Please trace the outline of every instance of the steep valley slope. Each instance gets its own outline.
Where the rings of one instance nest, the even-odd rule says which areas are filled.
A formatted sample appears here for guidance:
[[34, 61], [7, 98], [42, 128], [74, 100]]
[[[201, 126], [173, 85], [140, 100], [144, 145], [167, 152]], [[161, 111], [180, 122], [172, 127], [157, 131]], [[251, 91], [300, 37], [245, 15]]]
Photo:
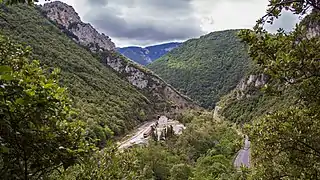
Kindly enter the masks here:
[[[241, 124], [249, 123], [258, 118], [260, 118], [264, 115], [273, 113], [277, 111], [280, 111], [296, 104], [299, 103], [300, 90], [291, 86], [286, 86], [282, 92], [280, 93], [274, 89], [264, 90], [265, 85], [274, 86], [280, 89], [284, 88], [280, 86], [282, 85], [271, 80], [269, 76], [265, 74], [262, 68], [259, 65], [255, 64], [250, 69], [245, 77], [244, 76], [238, 84], [237, 84], [236, 88], [231, 91], [218, 102], [215, 111], [220, 115], [231, 121]], [[314, 11], [308, 15], [300, 22], [299, 26], [303, 26], [306, 30], [305, 38], [311, 39], [311, 38], [320, 36], [320, 21], [318, 17], [318, 13]]]
[[149, 99], [154, 109], [158, 111], [173, 112], [179, 111], [185, 108], [193, 107], [195, 105], [190, 98], [183, 95], [153, 73], [152, 72], [133, 62], [116, 52], [116, 49], [114, 44], [109, 37], [96, 31], [89, 23], [84, 23], [72, 7], [64, 3], [58, 1], [47, 3], [41, 7], [42, 14], [54, 23], [67, 35], [76, 42], [93, 52], [100, 61], [102, 63], [108, 67], [111, 67], [119, 76], [127, 81], [134, 86]]
[[227, 30], [225, 31], [213, 32], [197, 39], [188, 40], [179, 47], [173, 50], [166, 55], [147, 66], [149, 68], [174, 87], [183, 93], [198, 101], [204, 108], [213, 108], [220, 98], [236, 87], [238, 83], [250, 69], [252, 63], [248, 56], [247, 48], [236, 35], [239, 30]]
[[[61, 69], [61, 84], [67, 87], [72, 97], [82, 119], [86, 120], [90, 126], [90, 134], [100, 139], [100, 146], [104, 145], [106, 139], [110, 138], [112, 134], [117, 135], [121, 135], [134, 127], [138, 124], [151, 118], [159, 109], [183, 107], [187, 107], [191, 101], [169, 86], [162, 80], [158, 78], [150, 72], [145, 71], [120, 55], [112, 51], [115, 47], [111, 40], [105, 35], [97, 33], [89, 24], [81, 23], [79, 18], [77, 22], [70, 23], [69, 30], [56, 22], [50, 21], [44, 17], [48, 12], [42, 10], [38, 7], [32, 7], [25, 5], [20, 5], [11, 7], [1, 6], [0, 11], [3, 17], [0, 20], [0, 32], [5, 35], [18, 42], [31, 47], [34, 59], [38, 59], [44, 67], [57, 67]], [[65, 17], [76, 12], [64, 3], [56, 2], [52, 4], [64, 7], [63, 12], [67, 12]], [[107, 65], [114, 62], [119, 62], [126, 65], [122, 69], [125, 73], [116, 70]], [[81, 28], [92, 31], [91, 37], [84, 33]], [[101, 53], [106, 63], [102, 64]], [[145, 86], [141, 87], [141, 83], [147, 84], [148, 87]], [[58, 13], [58, 11], [52, 11], [52, 13]], [[101, 54], [94, 53], [99, 51]], [[59, 19], [63, 21], [67, 19]], [[149, 81], [145, 79], [149, 77]]]
[[295, 100], [296, 100], [293, 95], [295, 93], [293, 89], [288, 89], [281, 95], [277, 94], [269, 93], [262, 89], [270, 82], [270, 77], [261, 71], [249, 74], [242, 78], [238, 84], [235, 89], [234, 89], [226, 95], [222, 97], [215, 107], [215, 112], [228, 120], [236, 123], [242, 125], [246, 123], [249, 123], [258, 118], [268, 113], [271, 114], [271, 113], [286, 107], [291, 104], [294, 104]]

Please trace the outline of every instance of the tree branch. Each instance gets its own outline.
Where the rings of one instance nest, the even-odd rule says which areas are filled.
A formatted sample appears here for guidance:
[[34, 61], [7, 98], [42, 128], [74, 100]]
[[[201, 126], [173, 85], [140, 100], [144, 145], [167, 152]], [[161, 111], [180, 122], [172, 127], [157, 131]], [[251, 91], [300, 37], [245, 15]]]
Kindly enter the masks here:
[[311, 146], [301, 141], [297, 140], [296, 141], [296, 142], [301, 144], [312, 150], [316, 153], [319, 158], [320, 156], [320, 152]]
[[313, 7], [318, 10], [320, 10], [320, 6], [318, 5], [319, 4], [314, 1], [316, 0], [307, 0], [307, 3]]
[[320, 12], [320, 6], [318, 6], [318, 4], [313, 0], [286, 0], [288, 1], [284, 1], [279, 3], [275, 5], [274, 6], [271, 10], [268, 11], [266, 15], [265, 15], [260, 19], [264, 20], [267, 17], [271, 15], [274, 10], [280, 6], [293, 3], [306, 3], [306, 4], [311, 6], [315, 9], [319, 10]]
[[266, 17], [270, 16], [273, 11], [280, 6], [287, 4], [293, 3], [296, 2], [302, 2], [305, 0], [291, 0], [289, 1], [290, 0], [279, 3], [275, 5], [274, 6], [268, 13], [261, 18], [261, 19], [265, 19]]

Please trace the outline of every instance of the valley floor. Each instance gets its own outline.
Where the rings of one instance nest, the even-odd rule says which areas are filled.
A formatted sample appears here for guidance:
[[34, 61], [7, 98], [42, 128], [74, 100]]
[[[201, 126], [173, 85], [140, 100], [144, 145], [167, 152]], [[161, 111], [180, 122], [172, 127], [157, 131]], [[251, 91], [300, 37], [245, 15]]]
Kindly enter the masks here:
[[[147, 132], [150, 132], [153, 125], [155, 127], [155, 131], [158, 136], [158, 140], [160, 140], [160, 136], [162, 131], [164, 131], [167, 127], [172, 126], [173, 132], [176, 134], [181, 134], [183, 129], [185, 129], [185, 126], [178, 121], [176, 121], [169, 119], [165, 116], [160, 116], [159, 120], [151, 121], [147, 122], [143, 124], [134, 131], [130, 133], [119, 142], [118, 143], [119, 150], [128, 148], [134, 145], [142, 144], [146, 144], [148, 141], [150, 134]], [[144, 137], [145, 132], [147, 135], [148, 133], [148, 137]]]
[[134, 131], [133, 132], [129, 134], [125, 137], [119, 142], [118, 141], [119, 149], [124, 149], [129, 147], [135, 144], [137, 144], [146, 143], [147, 139], [143, 137], [143, 134], [149, 130], [152, 125], [156, 123], [156, 121], [150, 121], [143, 124]]

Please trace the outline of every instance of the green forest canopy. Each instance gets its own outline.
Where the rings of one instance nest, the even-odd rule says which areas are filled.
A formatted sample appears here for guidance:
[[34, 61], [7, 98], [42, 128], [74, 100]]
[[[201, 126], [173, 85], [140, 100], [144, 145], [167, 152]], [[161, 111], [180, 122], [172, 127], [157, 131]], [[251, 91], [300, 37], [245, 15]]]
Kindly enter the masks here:
[[[288, 88], [294, 90], [293, 96], [298, 99], [295, 104], [287, 104], [286, 108], [258, 118], [246, 129], [252, 142], [252, 168], [239, 173], [232, 168], [231, 160], [239, 146], [237, 132], [229, 123], [212, 118], [214, 114], [197, 112], [183, 115], [180, 120], [187, 125], [187, 129], [183, 135], [163, 143], [153, 144], [146, 148], [134, 148], [118, 155], [114, 149], [106, 149], [100, 154], [88, 157], [81, 163], [74, 165], [74, 158], [66, 162], [59, 158], [61, 154], [69, 160], [70, 155], [81, 156], [86, 150], [80, 148], [83, 141], [81, 127], [86, 125], [74, 119], [71, 112], [54, 103], [58, 100], [61, 104], [69, 103], [69, 99], [60, 93], [58, 83], [52, 83], [55, 78], [42, 76], [46, 71], [39, 67], [39, 63], [35, 62], [22, 66], [22, 71], [11, 71], [22, 64], [11, 66], [2, 62], [1, 67], [1, 115], [6, 118], [1, 118], [1, 125], [7, 127], [8, 131], [13, 131], [9, 125], [17, 126], [12, 133], [1, 134], [1, 157], [0, 161], [1, 175], [6, 175], [11, 179], [32, 179], [39, 169], [49, 168], [56, 163], [67, 167], [73, 165], [65, 171], [62, 168], [52, 174], [47, 171], [39, 175], [53, 179], [116, 179], [130, 178], [143, 179], [177, 179], [181, 178], [202, 179], [317, 179], [320, 171], [320, 149], [319, 144], [320, 116], [320, 105], [319, 92], [320, 80], [319, 71], [320, 67], [319, 56], [319, 36], [306, 36], [308, 30], [302, 23], [293, 33], [285, 33], [281, 30], [276, 34], [269, 34], [260, 26], [265, 21], [261, 20], [253, 31], [242, 31], [241, 38], [249, 45], [251, 58], [272, 78], [266, 86], [266, 92], [277, 92], [282, 95]], [[312, 17], [319, 17], [319, 8], [315, 1], [310, 0], [295, 2], [290, 2], [279, 0], [270, 0], [270, 9], [267, 17], [277, 17], [279, 11], [285, 8], [299, 14], [304, 14], [306, 9], [313, 8]], [[48, 107], [41, 109], [40, 113], [24, 103], [30, 100], [36, 104], [43, 103], [49, 103]], [[10, 53], [24, 57], [24, 53], [16, 54], [17, 48], [4, 42], [0, 48], [10, 48], [1, 54]], [[56, 110], [62, 118], [57, 118], [46, 113], [49, 106]], [[17, 98], [5, 99], [11, 95], [10, 88], [19, 93]], [[53, 145], [47, 155], [40, 145]], [[42, 133], [52, 129], [53, 136], [48, 132], [34, 139], [33, 133]], [[0, 57], [12, 63], [22, 58]], [[37, 120], [46, 120], [56, 122], [62, 122], [60, 127], [56, 123], [48, 124]], [[36, 116], [28, 121], [21, 117], [29, 114]], [[60, 143], [64, 143], [74, 149], [59, 147]], [[54, 104], [46, 98], [53, 94]], [[18, 112], [14, 118], [10, 115], [12, 110]], [[27, 169], [35, 169], [34, 173], [25, 173]], [[17, 39], [21, 38], [18, 33], [11, 37]], [[309, 18], [310, 24], [319, 18]], [[44, 154], [44, 159], [39, 158], [38, 154]], [[66, 128], [70, 134], [60, 130]], [[11, 123], [17, 119], [20, 123]], [[28, 139], [24, 142], [24, 137], [32, 137]], [[8, 141], [4, 144], [3, 136]], [[61, 142], [60, 136], [66, 141]], [[10, 35], [8, 29], [5, 34]], [[79, 118], [86, 117], [80, 114]], [[51, 75], [55, 76], [56, 70]], [[13, 28], [8, 25], [7, 29]], [[24, 162], [35, 162], [30, 164]]]
[[[291, 1], [279, 0], [270, 0], [268, 12], [266, 16], [259, 20], [253, 31], [247, 30], [241, 32], [240, 36], [249, 46], [249, 53], [252, 58], [271, 78], [265, 88], [267, 92], [273, 92], [282, 95], [290, 89], [292, 93], [287, 98], [293, 96], [296, 100], [294, 104], [287, 104], [282, 108], [274, 112], [256, 119], [247, 129], [253, 145], [252, 149], [253, 169], [252, 178], [255, 179], [319, 179], [320, 167], [320, 148], [319, 144], [320, 114], [320, 101], [319, 97], [320, 89], [320, 78], [319, 74], [320, 64], [319, 32], [315, 33], [309, 33], [319, 28], [320, 7], [318, 2], [314, 0]], [[264, 28], [264, 23], [271, 23], [281, 15], [282, 10], [288, 10], [295, 14], [304, 15], [312, 8], [312, 12], [297, 26], [293, 32], [285, 33], [282, 29], [275, 34], [268, 33]]]
[[28, 45], [32, 48], [32, 57], [39, 60], [42, 66], [61, 68], [61, 79], [60, 83], [67, 87], [75, 105], [80, 111], [80, 116], [88, 122], [91, 127], [92, 135], [102, 140], [100, 145], [103, 146], [106, 140], [114, 133], [114, 135], [121, 135], [141, 122], [145, 120], [146, 116], [139, 115], [147, 115], [152, 111], [145, 96], [139, 92], [130, 84], [116, 75], [112, 69], [108, 68], [104, 65], [88, 51], [74, 42], [64, 34], [41, 14], [41, 11], [31, 6], [23, 5], [13, 6], [1, 6], [0, 13], [4, 19], [0, 19], [1, 33], [18, 42]]
[[38, 61], [31, 61], [30, 56], [30, 48], [25, 48], [12, 42], [3, 36], [0, 36], [0, 130], [0, 174], [2, 179], [37, 179], [62, 167], [67, 168], [79, 162], [80, 158], [88, 154], [93, 147], [91, 143], [85, 140], [86, 123], [77, 116], [77, 110], [72, 107], [72, 102], [68, 95], [67, 91], [58, 84], [59, 69], [46, 69], [41, 67]]
[[205, 108], [213, 108], [222, 96], [225, 95], [234, 88], [249, 69], [251, 65], [251, 61], [248, 56], [245, 44], [241, 43], [237, 35], [238, 30], [226, 30], [228, 31], [213, 32], [197, 39], [192, 39], [187, 41], [180, 46], [154, 62], [147, 66], [149, 68], [174, 87], [180, 91], [198, 102]]

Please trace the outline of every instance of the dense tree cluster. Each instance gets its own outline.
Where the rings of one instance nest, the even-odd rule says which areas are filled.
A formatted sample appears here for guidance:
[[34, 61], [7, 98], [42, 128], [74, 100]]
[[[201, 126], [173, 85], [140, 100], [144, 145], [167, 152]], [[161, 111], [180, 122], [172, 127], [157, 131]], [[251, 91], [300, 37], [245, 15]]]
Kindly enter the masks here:
[[48, 69], [44, 69], [39, 66], [39, 61], [30, 61], [30, 48], [25, 48], [15, 44], [4, 37], [0, 35], [0, 137], [0, 177], [6, 179], [37, 179], [61, 167], [67, 168], [79, 162], [79, 158], [88, 154], [93, 147], [85, 139], [85, 134], [86, 124], [82, 121], [78, 120], [76, 111], [72, 106], [72, 102], [69, 98], [65, 89], [59, 86], [57, 76], [59, 72], [57, 69], [52, 70]]
[[[270, 1], [268, 12], [266, 16], [259, 20], [253, 31], [243, 31], [241, 34], [242, 39], [250, 45], [250, 56], [264, 69], [264, 73], [269, 74], [272, 79], [265, 87], [267, 91], [276, 92], [281, 95], [289, 89], [293, 90], [291, 95], [297, 100], [292, 104], [288, 104], [283, 108], [275, 112], [257, 119], [249, 126], [248, 131], [251, 137], [253, 146], [253, 178], [274, 179], [319, 179], [320, 168], [319, 163], [320, 148], [319, 144], [320, 114], [320, 101], [319, 97], [320, 89], [320, 78], [319, 73], [320, 65], [319, 32], [313, 33], [313, 28], [318, 27], [319, 11], [319, 7], [317, 1], [312, 0], [292, 1], [279, 0], [277, 1]], [[311, 13], [296, 27], [294, 31], [287, 33], [280, 29], [276, 34], [271, 34], [263, 29], [264, 23], [272, 23], [275, 18], [278, 18], [283, 10], [288, 10], [296, 14], [303, 15], [311, 10]]]
[[100, 62], [98, 58], [75, 43], [64, 34], [41, 14], [40, 10], [28, 5], [21, 4], [14, 6], [0, 6], [0, 13], [5, 20], [0, 18], [1, 33], [18, 42], [28, 45], [32, 48], [32, 57], [39, 60], [41, 66], [56, 67], [61, 69], [61, 79], [59, 82], [66, 87], [75, 105], [79, 110], [79, 116], [86, 120], [90, 127], [90, 135], [101, 140], [98, 144], [101, 148], [112, 135], [120, 136], [140, 123], [146, 120], [153, 108], [148, 101], [146, 97], [126, 81], [121, 78], [111, 69], [106, 67]]
[[57, 179], [136, 179], [182, 180], [192, 179], [196, 180], [213, 179], [236, 179], [241, 177], [233, 166], [232, 161], [237, 151], [242, 144], [241, 138], [232, 124], [222, 121], [213, 118], [212, 113], [204, 112], [188, 111], [181, 115], [179, 120], [185, 122], [187, 128], [182, 135], [170, 137], [167, 141], [155, 142], [151, 139], [147, 147], [143, 147], [137, 146], [120, 153], [112, 148], [103, 149], [103, 152], [87, 160], [86, 163], [71, 168], [61, 175], [52, 175]]
[[149, 68], [174, 87], [198, 102], [201, 105], [206, 108], [214, 108], [215, 105], [223, 95], [225, 95], [235, 87], [241, 79], [251, 67], [251, 62], [248, 56], [245, 44], [240, 42], [240, 40], [237, 36], [238, 30], [226, 30], [228, 31], [213, 32], [197, 39], [188, 40], [179, 47], [173, 50], [166, 55], [147, 66]]
[[[91, 54], [71, 41], [37, 11], [24, 5], [13, 8], [2, 6], [1, 11], [5, 20], [0, 20], [2, 33], [16, 40], [30, 44], [34, 52], [13, 42], [4, 36], [0, 37], [0, 177], [6, 179], [141, 179], [177, 180], [182, 179], [198, 180], [215, 179], [319, 179], [320, 169], [320, 101], [319, 97], [320, 77], [320, 32], [315, 32], [319, 27], [320, 8], [316, 0], [289, 1], [285, 0], [270, 0], [267, 15], [260, 19], [254, 29], [241, 31], [240, 37], [249, 47], [249, 55], [259, 67], [259, 72], [269, 75], [270, 79], [261, 93], [256, 88], [251, 92], [250, 96], [240, 100], [229, 95], [222, 100], [226, 106], [224, 112], [225, 118], [242, 123], [244, 119], [250, 119], [244, 129], [251, 139], [252, 159], [250, 169], [236, 170], [231, 162], [242, 145], [238, 130], [234, 124], [214, 117], [213, 113], [202, 111], [188, 111], [175, 118], [185, 124], [187, 128], [181, 136], [167, 136], [166, 141], [155, 142], [151, 139], [147, 147], [139, 146], [119, 152], [113, 143], [107, 144], [112, 133], [122, 134], [129, 128], [142, 121], [148, 111], [148, 103], [144, 96], [104, 66]], [[215, 92], [213, 95], [194, 94], [194, 97], [200, 97], [216, 101], [233, 87], [238, 77], [242, 77], [251, 66], [241, 48], [245, 46], [233, 38], [234, 30], [206, 35], [198, 40], [191, 40], [168, 56], [156, 62], [163, 67], [180, 70], [171, 79], [173, 83], [182, 83], [181, 88], [188, 92]], [[284, 9], [300, 15], [310, 14], [291, 32], [287, 33], [280, 29], [277, 33], [271, 34], [262, 28], [265, 23], [272, 23]], [[219, 46], [214, 54], [208, 53], [207, 44], [218, 42]], [[214, 70], [224, 72], [220, 78], [215, 74], [212, 79], [206, 79], [207, 73], [214, 74]], [[182, 86], [193, 78], [199, 78], [195, 85]], [[92, 144], [98, 139], [98, 146], [107, 148], [97, 151]], [[58, 78], [59, 70], [46, 67], [60, 67], [63, 80]], [[210, 83], [222, 90], [218, 92], [209, 87]], [[204, 106], [214, 105], [200, 98]], [[193, 50], [197, 57], [190, 56]], [[36, 57], [42, 61], [31, 61]], [[69, 85], [67, 90], [61, 84]], [[192, 72], [194, 76], [184, 76]], [[231, 56], [239, 60], [230, 60]], [[225, 88], [219, 83], [226, 83]], [[196, 60], [201, 56], [203, 61]], [[221, 78], [229, 78], [222, 82]], [[15, 3], [20, 1], [6, 1]], [[230, 74], [236, 78], [232, 80]], [[178, 77], [186, 78], [177, 80]]]

